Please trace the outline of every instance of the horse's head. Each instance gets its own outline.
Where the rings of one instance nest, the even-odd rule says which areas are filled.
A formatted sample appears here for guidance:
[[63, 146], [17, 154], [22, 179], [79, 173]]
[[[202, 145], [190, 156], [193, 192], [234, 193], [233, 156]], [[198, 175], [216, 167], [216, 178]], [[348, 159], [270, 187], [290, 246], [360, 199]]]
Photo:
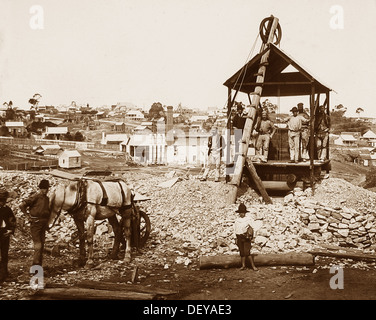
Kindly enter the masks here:
[[69, 211], [75, 204], [77, 200], [78, 182], [74, 180], [67, 185], [61, 184], [57, 186], [55, 190], [51, 193], [50, 198], [50, 217], [48, 223], [49, 227], [52, 227], [60, 215], [61, 211]]

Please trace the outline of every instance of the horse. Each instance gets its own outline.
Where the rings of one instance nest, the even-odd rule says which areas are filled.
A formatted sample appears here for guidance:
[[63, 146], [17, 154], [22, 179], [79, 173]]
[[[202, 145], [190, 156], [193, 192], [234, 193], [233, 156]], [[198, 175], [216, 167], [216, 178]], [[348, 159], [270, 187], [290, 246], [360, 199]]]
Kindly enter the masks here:
[[[124, 262], [129, 263], [131, 260], [131, 229], [132, 219], [138, 220], [137, 209], [134, 204], [132, 191], [123, 180], [103, 181], [84, 179], [78, 179], [68, 183], [67, 185], [59, 184], [50, 196], [50, 210], [49, 225], [51, 229], [62, 211], [66, 211], [71, 214], [77, 227], [79, 240], [80, 261], [84, 261], [86, 257], [85, 239], [87, 241], [88, 249], [88, 258], [86, 262], [87, 266], [93, 266], [93, 241], [95, 229], [95, 220], [99, 220], [108, 219], [113, 228], [115, 238], [110, 258], [117, 259], [120, 243], [125, 239], [126, 246], [125, 251]], [[117, 218], [117, 214], [121, 215], [121, 224]], [[86, 237], [85, 234], [85, 223], [86, 225]]]

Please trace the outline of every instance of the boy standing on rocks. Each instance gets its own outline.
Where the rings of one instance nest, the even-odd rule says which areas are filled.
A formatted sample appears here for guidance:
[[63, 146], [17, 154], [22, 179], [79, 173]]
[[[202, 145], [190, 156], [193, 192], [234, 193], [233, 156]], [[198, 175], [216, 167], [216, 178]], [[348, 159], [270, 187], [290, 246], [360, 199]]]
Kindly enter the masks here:
[[248, 258], [250, 262], [251, 266], [254, 271], [258, 270], [255, 265], [252, 255], [250, 254], [251, 246], [251, 242], [253, 238], [254, 232], [252, 225], [253, 221], [248, 217], [246, 217], [246, 213], [249, 212], [246, 207], [242, 202], [238, 208], [237, 213], [239, 213], [239, 217], [235, 219], [234, 229], [236, 237], [236, 243], [239, 249], [241, 258], [241, 263], [242, 265], [240, 269], [242, 270], [246, 269], [246, 259]]

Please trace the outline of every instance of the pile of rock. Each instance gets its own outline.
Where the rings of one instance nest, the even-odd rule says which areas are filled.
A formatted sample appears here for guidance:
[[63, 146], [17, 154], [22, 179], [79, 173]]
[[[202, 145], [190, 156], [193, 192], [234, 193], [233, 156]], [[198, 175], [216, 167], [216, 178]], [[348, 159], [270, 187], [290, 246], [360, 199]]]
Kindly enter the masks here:
[[346, 245], [355, 246], [361, 248], [369, 247], [376, 242], [376, 223], [375, 215], [370, 212], [366, 213], [344, 206], [332, 208], [317, 202], [309, 202], [305, 201], [300, 207], [301, 218], [311, 232], [317, 233], [321, 235], [322, 240], [338, 243], [341, 245]]
[[[273, 198], [273, 204], [265, 205], [259, 195], [249, 189], [243, 195], [239, 196], [236, 204], [228, 205], [226, 197], [232, 187], [224, 182], [216, 183], [212, 181], [200, 182], [197, 176], [185, 174], [167, 187], [160, 186], [179, 174], [171, 172], [165, 175], [128, 171], [122, 176], [134, 190], [150, 199], [139, 203], [142, 209], [150, 216], [152, 231], [141, 259], [146, 259], [150, 262], [159, 262], [165, 265], [176, 263], [188, 265], [201, 255], [238, 254], [233, 231], [234, 221], [238, 215], [235, 211], [242, 201], [250, 211], [248, 215], [254, 220], [256, 232], [252, 251], [261, 253], [294, 251], [299, 252], [308, 251], [321, 243], [340, 245], [349, 245], [361, 248], [375, 248], [376, 222], [373, 206], [376, 201], [376, 194], [349, 184], [340, 179], [328, 179], [318, 186], [313, 196], [310, 189], [303, 191], [297, 188], [292, 193], [281, 199]], [[4, 184], [17, 195], [10, 200], [10, 204], [19, 216], [19, 223], [26, 220], [18, 210], [19, 203], [31, 193], [37, 190], [38, 181], [43, 178], [49, 179], [53, 189], [56, 184], [62, 181], [47, 174], [38, 175], [23, 173], [8, 173], [3, 176]], [[56, 225], [51, 229], [47, 236], [47, 241], [62, 245], [71, 242], [77, 229], [71, 217], [63, 214]], [[113, 231], [107, 221], [97, 222], [96, 241], [96, 248], [111, 248]], [[368, 199], [362, 202], [354, 199]]]
[[[244, 202], [250, 211], [248, 215], [255, 221], [256, 234], [253, 250], [257, 252], [279, 252], [294, 251], [299, 252], [308, 251], [316, 247], [321, 243], [327, 244], [356, 246], [360, 248], [375, 248], [375, 215], [364, 206], [358, 206], [357, 210], [343, 205], [344, 201], [340, 193], [328, 192], [332, 181], [327, 181], [324, 186], [332, 204], [335, 197], [342, 207], [332, 207], [323, 203], [326, 199], [322, 197], [323, 202], [317, 201], [310, 189], [305, 190], [297, 189], [280, 201], [273, 199], [274, 204], [268, 205], [261, 203], [259, 195], [252, 193], [248, 193], [238, 198], [237, 205], [227, 205], [225, 199], [228, 187], [222, 183], [218, 184], [208, 181], [203, 183], [193, 179], [179, 181], [169, 189], [152, 189], [150, 194], [151, 200], [146, 203], [145, 207], [151, 218], [153, 230], [152, 235], [153, 250], [159, 250], [167, 252], [172, 239], [176, 242], [176, 247], [189, 248], [189, 256], [225, 254], [237, 254], [238, 250], [234, 242], [233, 223], [237, 215], [235, 211], [239, 202]], [[361, 197], [369, 191], [350, 185], [345, 185], [349, 193], [354, 193], [356, 188], [356, 194]], [[333, 180], [335, 191], [339, 181]], [[317, 193], [321, 193], [321, 186], [318, 185]]]

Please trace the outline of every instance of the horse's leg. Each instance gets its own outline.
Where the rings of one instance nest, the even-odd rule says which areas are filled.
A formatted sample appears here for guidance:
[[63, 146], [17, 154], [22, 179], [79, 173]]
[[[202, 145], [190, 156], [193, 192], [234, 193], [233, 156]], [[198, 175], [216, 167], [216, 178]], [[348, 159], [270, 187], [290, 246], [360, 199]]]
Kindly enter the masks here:
[[122, 228], [123, 230], [126, 243], [124, 262], [129, 263], [131, 260], [131, 225], [132, 213], [132, 209], [119, 209], [120, 213], [122, 217]]
[[85, 226], [84, 221], [81, 216], [81, 219], [76, 213], [75, 215], [74, 213], [73, 218], [77, 227], [78, 232], [79, 244], [79, 260], [80, 264], [84, 263], [86, 258], [86, 251], [85, 244], [86, 246], [85, 239], [86, 241], [85, 232]]
[[108, 218], [108, 219], [113, 229], [115, 237], [112, 251], [110, 257], [112, 259], [118, 259], [119, 248], [122, 236], [122, 232], [121, 227], [117, 219], [116, 215], [114, 215]]
[[93, 205], [89, 204], [86, 209], [87, 210], [86, 215], [87, 213], [86, 226], [87, 234], [88, 254], [88, 259], [86, 264], [91, 267], [94, 263], [93, 258], [93, 246], [95, 223], [96, 209], [95, 205]]

